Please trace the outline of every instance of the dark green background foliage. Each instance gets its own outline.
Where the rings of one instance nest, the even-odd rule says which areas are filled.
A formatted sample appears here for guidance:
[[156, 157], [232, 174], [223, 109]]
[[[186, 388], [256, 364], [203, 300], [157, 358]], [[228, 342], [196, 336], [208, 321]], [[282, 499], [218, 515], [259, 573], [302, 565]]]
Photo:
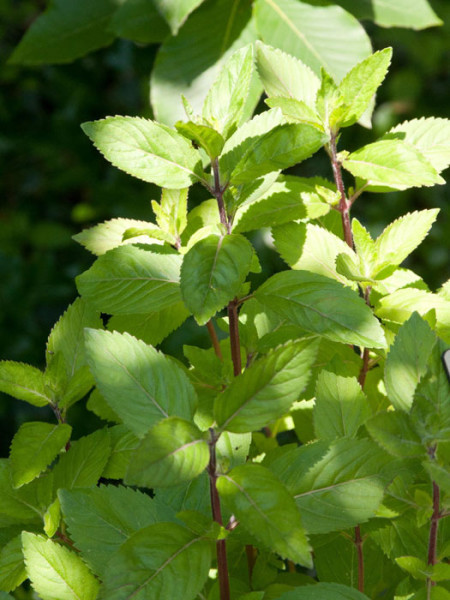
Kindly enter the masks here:
[[[150, 74], [159, 47], [157, 43], [144, 45], [122, 39], [110, 40], [110, 45], [68, 64], [27, 66], [6, 63], [26, 30], [45, 7], [45, 2], [36, 0], [0, 0], [0, 55], [2, 63], [0, 74], [0, 275], [1, 281], [0, 358], [27, 362], [41, 367], [44, 361], [43, 348], [50, 328], [76, 295], [74, 277], [87, 269], [92, 262], [92, 256], [70, 238], [84, 228], [112, 217], [151, 219], [150, 199], [159, 199], [158, 189], [111, 167], [93, 147], [80, 128], [80, 123], [118, 114], [153, 117], [149, 102]], [[447, 0], [432, 0], [431, 5], [444, 22], [444, 26], [418, 31], [395, 28], [383, 29], [368, 21], [363, 21], [375, 50], [393, 45], [393, 63], [386, 81], [379, 91], [373, 131], [357, 127], [344, 131], [342, 146], [351, 150], [371, 141], [398, 122], [420, 116], [448, 117], [448, 99], [450, 88], [450, 6]], [[450, 231], [447, 185], [382, 195], [366, 195], [364, 202], [356, 205], [354, 213], [375, 234], [400, 215], [412, 210], [436, 207], [443, 209], [428, 238], [406, 266], [416, 270], [434, 290], [449, 277], [448, 251]], [[42, 418], [42, 411], [0, 395], [0, 452], [7, 456], [10, 440], [22, 421]], [[183, 343], [201, 343], [203, 334], [191, 319], [166, 342], [166, 349], [175, 355]], [[274, 251], [268, 248], [261, 237], [254, 241], [264, 265], [264, 276], [286, 267]], [[321, 173], [330, 178], [329, 163], [322, 151], [296, 169], [297, 175], [312, 176]], [[71, 415], [72, 423], [79, 419], [79, 434], [95, 427], [94, 417], [78, 405]], [[190, 195], [190, 207], [207, 195], [198, 185]], [[159, 35], [169, 34], [161, 20]], [[341, 2], [350, 10], [352, 2]]]

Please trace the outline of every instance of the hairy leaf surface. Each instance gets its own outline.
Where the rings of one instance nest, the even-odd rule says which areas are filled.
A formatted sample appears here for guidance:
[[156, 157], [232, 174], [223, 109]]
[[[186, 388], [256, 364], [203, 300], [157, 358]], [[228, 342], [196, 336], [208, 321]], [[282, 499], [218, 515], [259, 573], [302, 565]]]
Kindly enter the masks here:
[[82, 125], [82, 129], [108, 161], [121, 170], [140, 179], [171, 189], [186, 188], [194, 182], [202, 180], [201, 156], [182, 135], [166, 126], [156, 122], [136, 117], [108, 117], [98, 121], [87, 122]]
[[10, 456], [12, 480], [15, 488], [19, 487], [31, 481], [41, 473], [55, 459], [59, 452], [69, 440], [72, 429], [69, 425], [65, 424], [52, 425], [52, 424], [40, 422], [28, 422], [21, 425], [14, 437], [11, 446], [11, 451]]
[[292, 271], [279, 273], [271, 277], [255, 292], [255, 296], [262, 304], [293, 324], [302, 326], [308, 331], [322, 335], [336, 341], [371, 347], [385, 347], [384, 335], [380, 325], [362, 299], [353, 290], [346, 288], [336, 281], [323, 276], [305, 271]]
[[150, 488], [159, 487], [168, 487], [196, 478], [206, 467], [209, 460], [209, 447], [204, 435], [195, 425], [187, 421], [175, 417], [171, 417], [156, 424], [147, 434], [133, 453], [125, 478], [127, 484]]
[[79, 556], [73, 552], [51, 540], [28, 532], [23, 532], [22, 537], [24, 554], [27, 573], [35, 590], [43, 600], [87, 600], [96, 600], [99, 588], [99, 583], [92, 574]]
[[125, 542], [110, 562], [105, 572], [105, 583], [100, 596], [104, 600], [121, 600], [135, 596], [139, 598], [157, 598], [161, 600], [171, 600], [182, 597], [187, 600], [193, 600], [201, 590], [208, 576], [211, 562], [211, 542], [174, 523], [156, 523], [138, 531]]
[[71, 538], [82, 554], [83, 558], [97, 575], [102, 575], [105, 571], [107, 563], [119, 548], [132, 534], [141, 529], [156, 522], [166, 516], [158, 511], [158, 503], [139, 491], [119, 486], [110, 485], [78, 490], [60, 490], [58, 494], [60, 500], [65, 522]]
[[246, 529], [254, 536], [267, 548], [275, 551], [283, 557], [305, 566], [310, 566], [312, 563], [309, 545], [302, 526], [300, 515], [290, 494], [276, 476], [267, 469], [258, 464], [247, 464], [234, 468], [229, 474], [218, 477], [217, 486], [220, 495]]
[[362, 27], [354, 17], [338, 6], [313, 6], [307, 3], [294, 0], [257, 0], [255, 4], [255, 12], [257, 28], [264, 42], [291, 54], [310, 66], [315, 73], [319, 74], [322, 67], [337, 80], [341, 79], [351, 67], [371, 53], [370, 40]]
[[238, 294], [250, 269], [254, 250], [250, 244], [243, 236], [231, 234], [220, 237], [212, 235], [205, 238], [193, 246], [185, 256], [181, 271], [181, 290], [184, 301], [187, 307], [193, 314], [200, 325], [204, 324]]
[[157, 422], [169, 416], [177, 416], [189, 420], [193, 415], [196, 399], [195, 393], [185, 373], [170, 359], [150, 346], [126, 333], [122, 334], [87, 329], [86, 346], [89, 363], [99, 388], [106, 401], [129, 429], [141, 437]]
[[179, 288], [179, 275], [181, 264], [181, 257], [175, 253], [158, 253], [139, 247], [129, 247], [125, 246], [114, 249], [99, 257], [90, 269], [76, 278], [77, 286], [81, 295], [97, 309], [110, 314], [140, 314], [160, 310], [168, 307], [179, 302], [181, 298]]
[[426, 160], [422, 154], [411, 145], [397, 139], [398, 140], [382, 140], [365, 146], [347, 156], [342, 163], [344, 168], [351, 172], [355, 176], [368, 182], [370, 186], [379, 186], [400, 190], [404, 190], [411, 187], [432, 186], [436, 184], [443, 184], [444, 180], [440, 177], [434, 167]]
[[220, 428], [231, 432], [242, 433], [259, 429], [285, 414], [295, 400], [297, 400], [308, 381], [311, 369], [316, 357], [318, 346], [316, 341], [301, 341], [288, 343], [275, 349], [262, 358], [255, 362], [241, 375], [235, 378], [227, 388], [216, 398], [214, 412], [217, 423]]

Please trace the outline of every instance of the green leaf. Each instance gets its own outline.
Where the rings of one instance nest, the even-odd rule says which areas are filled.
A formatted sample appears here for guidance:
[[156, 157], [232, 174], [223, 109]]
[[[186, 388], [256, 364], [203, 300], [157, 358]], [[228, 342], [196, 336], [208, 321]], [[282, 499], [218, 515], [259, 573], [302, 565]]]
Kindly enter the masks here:
[[210, 126], [196, 123], [191, 121], [187, 122], [182, 122], [180, 121], [175, 124], [177, 131], [187, 138], [191, 140], [204, 149], [212, 162], [217, 157], [218, 157], [222, 151], [225, 141], [221, 134]]
[[415, 391], [422, 377], [426, 373], [428, 360], [436, 342], [436, 336], [427, 324], [417, 313], [413, 313], [400, 329], [397, 334], [388, 354], [385, 365], [385, 384], [389, 400], [396, 409], [408, 412], [412, 405]]
[[445, 339], [450, 339], [450, 302], [443, 297], [426, 291], [427, 290], [409, 287], [405, 287], [394, 292], [380, 299], [375, 311], [380, 318], [389, 320], [398, 323], [402, 323], [408, 319], [413, 312], [418, 312], [420, 316], [424, 316], [431, 311], [435, 309], [436, 319], [436, 333]]
[[87, 409], [91, 411], [95, 414], [101, 419], [115, 423], [121, 423], [121, 419], [117, 415], [109, 406], [97, 388], [94, 388], [90, 395], [86, 405]]
[[439, 442], [447, 443], [450, 438], [450, 388], [447, 375], [443, 367], [441, 360], [442, 353], [448, 346], [439, 340], [433, 349], [429, 364], [429, 372], [420, 383], [417, 389], [413, 405], [410, 414], [416, 431], [421, 438], [424, 445], [428, 448], [435, 446]]
[[387, 476], [394, 476], [388, 471], [394, 469], [391, 457], [370, 440], [364, 439], [341, 439], [329, 444], [317, 442], [296, 448], [272, 461], [269, 466], [278, 476], [292, 494], [300, 511], [305, 529], [310, 533], [324, 533], [345, 529], [365, 522], [374, 516], [382, 500]]
[[112, 250], [97, 259], [90, 269], [76, 278], [77, 287], [81, 295], [98, 310], [112, 314], [141, 314], [147, 312], [158, 311], [178, 303], [181, 299], [179, 287], [179, 276], [182, 258], [176, 253], [158, 253], [139, 247], [130, 247], [124, 246]]
[[246, 111], [246, 103], [249, 96], [254, 75], [253, 50], [254, 45], [250, 44], [238, 50], [228, 59], [217, 78], [211, 87], [205, 99], [201, 116], [210, 123], [227, 139], [249, 116]]
[[254, 294], [256, 299], [267, 308], [272, 310], [292, 324], [299, 325], [308, 331], [322, 335], [331, 340], [370, 347], [381, 348], [385, 346], [384, 334], [380, 325], [364, 302], [356, 292], [327, 277], [305, 271], [290, 271], [276, 274], [267, 280]]
[[90, 52], [109, 45], [115, 37], [108, 30], [108, 25], [110, 20], [117, 8], [117, 3], [113, 0], [99, 0], [93, 3], [88, 0], [53, 0], [48, 7], [32, 24], [8, 61], [13, 64], [33, 65], [47, 63], [57, 64], [70, 62]]
[[[342, 533], [334, 533], [321, 535], [313, 537], [315, 567], [319, 581], [350, 586], [354, 586], [358, 579], [358, 549], [354, 541], [354, 532], [348, 531], [346, 535]], [[370, 529], [367, 533], [364, 525], [361, 532], [364, 540], [364, 564], [371, 566], [364, 571], [364, 586], [365, 594], [370, 598], [394, 597], [398, 582], [404, 579], [400, 569], [389, 560], [375, 543], [372, 538]]]
[[336, 266], [336, 257], [341, 253], [351, 256], [355, 255], [345, 242], [329, 231], [318, 225], [299, 223], [273, 228], [274, 245], [281, 256], [293, 269], [313, 272], [334, 279], [348, 286], [348, 279], [338, 272]]
[[422, 118], [403, 122], [392, 129], [383, 137], [387, 139], [401, 139], [410, 144], [420, 151], [439, 173], [450, 165], [450, 144], [449, 140], [450, 130], [450, 120], [439, 118]]
[[178, 241], [187, 224], [187, 201], [189, 189], [172, 190], [165, 188], [162, 191], [160, 204], [152, 200], [152, 208], [159, 226], [162, 230], [170, 234]]
[[367, 596], [358, 591], [354, 588], [334, 583], [325, 583], [321, 582], [314, 585], [301, 586], [296, 589], [283, 594], [277, 598], [279, 600], [369, 600]]
[[64, 488], [69, 489], [84, 487], [88, 487], [96, 485], [102, 474], [110, 454], [110, 444], [109, 433], [107, 429], [102, 429], [81, 438], [75, 442], [72, 442], [70, 448], [66, 453], [61, 455], [59, 461], [53, 470], [54, 478], [54, 489]]
[[179, 327], [190, 315], [183, 302], [179, 302], [161, 310], [143, 314], [118, 315], [112, 316], [108, 322], [108, 330], [122, 333], [127, 332], [148, 344], [155, 346], [159, 344], [173, 331]]
[[21, 425], [14, 437], [11, 446], [10, 460], [13, 485], [17, 488], [31, 481], [49, 466], [69, 440], [72, 429], [68, 424], [53, 425], [48, 423], [38, 422], [28, 422]]
[[27, 578], [27, 574], [25, 570], [24, 560], [22, 550], [22, 544], [21, 535], [19, 534], [6, 544], [2, 548], [0, 552], [0, 589], [6, 591], [12, 591], [22, 583]]
[[210, 235], [193, 246], [185, 256], [181, 271], [181, 290], [184, 301], [187, 307], [193, 314], [199, 324], [203, 325], [237, 295], [250, 269], [253, 253], [253, 246], [242, 236], [233, 234], [222, 236]]
[[295, 400], [297, 400], [309, 380], [311, 368], [315, 360], [318, 347], [318, 341], [303, 340], [294, 342], [290, 342], [273, 350], [246, 369], [242, 375], [237, 376], [225, 390], [215, 400], [214, 412], [218, 427], [222, 429], [237, 433], [243, 433], [259, 429], [285, 414]]
[[[219, 167], [222, 182], [228, 180], [230, 174], [241, 159], [244, 154], [251, 151], [256, 142], [261, 139], [264, 135], [269, 133], [284, 122], [283, 115], [279, 109], [274, 109], [265, 111], [257, 115], [242, 125], [226, 142], [219, 161]], [[255, 181], [251, 181], [241, 188], [244, 192], [245, 197], [245, 189], [249, 187], [252, 191], [255, 185]], [[277, 177], [273, 174], [272, 177]]]
[[66, 311], [54, 326], [48, 338], [46, 353], [47, 353], [47, 361], [51, 360], [51, 355], [61, 352], [65, 358], [65, 362], [68, 378], [72, 377], [76, 371], [86, 364], [84, 348], [84, 327], [97, 328], [102, 328], [102, 322], [99, 313], [86, 304], [83, 299], [77, 298], [74, 303], [70, 305]]
[[318, 75], [322, 67], [326, 69], [334, 79], [339, 80], [356, 64], [371, 53], [370, 40], [362, 27], [354, 17], [338, 6], [317, 7], [297, 0], [256, 0], [255, 5], [255, 12], [257, 27], [263, 41], [300, 59]]
[[143, 598], [158, 598], [158, 600], [171, 600], [178, 598], [193, 600], [201, 590], [207, 578], [211, 564], [211, 542], [191, 532], [186, 528], [174, 523], [158, 523], [144, 528], [133, 535], [123, 544], [108, 565], [105, 573], [104, 584], [100, 598], [111, 600], [120, 600], [138, 595]]
[[315, 433], [318, 438], [326, 440], [331, 440], [343, 437], [355, 437], [360, 427], [371, 414], [369, 403], [356, 378], [352, 377], [342, 377], [323, 369], [318, 376], [316, 388], [316, 400], [313, 412]]
[[197, 181], [203, 181], [201, 159], [200, 155], [182, 135], [162, 124], [136, 117], [122, 117], [118, 116], [85, 123], [81, 126], [84, 132], [110, 163], [129, 174], [148, 182], [171, 189], [185, 188]]
[[351, 0], [339, 0], [339, 4], [343, 5], [343, 7], [352, 12], [359, 18], [366, 19], [370, 19], [382, 27], [403, 27], [418, 30], [442, 24], [442, 22], [437, 16], [429, 4], [428, 0], [415, 0], [412, 2], [408, 0], [398, 0], [394, 3], [386, 3], [385, 0], [363, 0], [356, 4]]
[[99, 588], [99, 583], [91, 573], [79, 556], [73, 552], [49, 539], [24, 531], [22, 535], [23, 549], [27, 573], [35, 590], [43, 600], [87, 600], [96, 600]]
[[126, 2], [119, 6], [113, 16], [109, 25], [109, 30], [119, 37], [131, 40], [139, 44], [161, 43], [170, 33], [169, 27], [156, 8], [153, 0], [126, 0]]
[[414, 457], [424, 458], [426, 451], [419, 436], [415, 431], [409, 416], [399, 411], [379, 412], [365, 424], [367, 429], [374, 440], [388, 452], [394, 456], [401, 458]]
[[111, 443], [111, 452], [108, 461], [102, 474], [102, 476], [108, 479], [123, 479], [127, 470], [133, 452], [137, 447], [140, 439], [131, 432], [123, 425], [118, 425], [109, 428]]
[[271, 185], [269, 189], [255, 200], [245, 201], [239, 206], [233, 221], [233, 232], [240, 232], [250, 231], [264, 227], [274, 226], [292, 221], [296, 219], [305, 218], [307, 215], [307, 209], [300, 192], [310, 192], [311, 188], [306, 185], [296, 185], [297, 182], [285, 181], [278, 181]]
[[148, 228], [155, 225], [145, 221], [121, 218], [116, 218], [100, 223], [73, 236], [73, 239], [82, 245], [93, 254], [100, 256], [104, 254], [108, 251], [124, 244], [128, 244], [156, 242], [156, 240], [148, 238], [148, 236], [143, 236], [129, 240], [124, 240], [123, 238], [126, 231], [132, 228]]
[[60, 503], [57, 497], [48, 508], [44, 515], [44, 531], [48, 537], [53, 537], [57, 531], [60, 525], [61, 519], [61, 514]]
[[312, 125], [320, 131], [325, 131], [324, 125], [322, 120], [315, 110], [309, 107], [305, 102], [297, 100], [293, 98], [271, 97], [265, 101], [268, 106], [274, 108], [279, 107], [285, 118], [288, 122], [301, 123]]
[[66, 408], [85, 396], [93, 385], [93, 379], [87, 367], [84, 349], [84, 327], [102, 328], [102, 322], [99, 313], [90, 306], [81, 298], [77, 298], [75, 302], [69, 307], [53, 328], [48, 339], [46, 352], [47, 366], [45, 374], [48, 386], [52, 391], [52, 395], [59, 407]]
[[233, 469], [229, 474], [220, 476], [217, 481], [217, 486], [220, 496], [233, 512], [246, 529], [267, 548], [294, 562], [308, 567], [312, 566], [311, 550], [302, 526], [300, 515], [291, 496], [283, 485], [274, 474], [260, 465], [248, 463]]
[[60, 500], [65, 522], [71, 538], [89, 566], [97, 575], [102, 576], [111, 557], [131, 535], [142, 528], [157, 522], [161, 516], [158, 512], [158, 503], [146, 495], [134, 489], [111, 485], [103, 486], [80, 490], [60, 490], [58, 494]]
[[90, 366], [100, 391], [110, 406], [128, 428], [139, 437], [143, 437], [148, 430], [159, 421], [170, 416], [178, 416], [187, 420], [192, 418], [196, 402], [195, 393], [186, 375], [172, 360], [145, 343], [127, 334], [112, 333], [98, 330], [86, 330], [86, 349]]
[[367, 229], [355, 218], [353, 218], [351, 223], [353, 240], [356, 253], [359, 259], [360, 269], [368, 276], [370, 276], [372, 272], [374, 263], [376, 262], [377, 258], [375, 250], [375, 243]]
[[425, 581], [431, 576], [432, 570], [432, 566], [428, 565], [422, 560], [416, 557], [412, 556], [403, 556], [395, 559], [397, 564], [404, 570], [411, 575], [415, 579]]
[[7, 527], [11, 525], [35, 522], [41, 525], [42, 521], [41, 514], [38, 508], [29, 496], [29, 489], [35, 482], [16, 491], [12, 485], [9, 461], [6, 459], [0, 459], [0, 527]]
[[339, 118], [338, 123], [338, 127], [349, 126], [357, 122], [369, 106], [372, 99], [376, 91], [383, 81], [385, 77], [389, 67], [392, 55], [392, 48], [387, 48], [375, 53], [356, 65], [345, 75], [338, 88], [344, 102], [343, 113]]
[[343, 167], [354, 175], [368, 182], [370, 187], [375, 186], [382, 186], [394, 189], [403, 190], [411, 187], [432, 186], [436, 184], [443, 184], [444, 182], [432, 165], [424, 158], [422, 154], [409, 144], [397, 139], [398, 140], [382, 140], [365, 146], [347, 156], [342, 163]]
[[266, 93], [269, 98], [274, 96], [277, 97], [289, 98], [304, 102], [304, 104], [314, 110], [317, 93], [320, 86], [320, 80], [308, 66], [293, 56], [282, 51], [278, 48], [272, 48], [259, 41], [256, 42], [257, 56], [257, 69]]
[[268, 132], [254, 139], [247, 145], [238, 162], [234, 165], [230, 175], [230, 180], [234, 185], [248, 182], [267, 173], [292, 166], [308, 158], [318, 150], [328, 139], [326, 135], [309, 125], [301, 123], [290, 123], [277, 126]]
[[41, 407], [51, 403], [53, 399], [50, 397], [49, 392], [46, 388], [44, 373], [38, 369], [30, 365], [13, 361], [0, 361], [0, 391], [20, 400], [26, 401], [34, 406]]
[[168, 487], [196, 478], [206, 467], [209, 460], [209, 447], [204, 435], [194, 424], [175, 417], [171, 417], [156, 424], [147, 434], [133, 453], [125, 478], [127, 484], [150, 488], [159, 487]]
[[375, 241], [374, 250], [377, 258], [375, 266], [372, 275], [380, 277], [382, 271], [394, 265], [400, 265], [413, 250], [418, 247], [428, 233], [439, 212], [439, 208], [408, 213], [396, 220], [387, 227]]
[[204, 0], [152, 0], [160, 13], [168, 23], [171, 29], [173, 35], [176, 35], [180, 27], [186, 20], [190, 13], [198, 7]]
[[[200, 113], [205, 97], [224, 63], [231, 54], [257, 38], [251, 18], [251, 2], [246, 0], [237, 4], [231, 3], [227, 0], [216, 0], [202, 4], [187, 21], [178, 34], [167, 39], [159, 49], [151, 76], [151, 101], [156, 119], [170, 125], [186, 117], [181, 95], [187, 96], [195, 112]], [[252, 113], [260, 94], [260, 83], [255, 81], [255, 91], [250, 96], [246, 110], [248, 118]]]

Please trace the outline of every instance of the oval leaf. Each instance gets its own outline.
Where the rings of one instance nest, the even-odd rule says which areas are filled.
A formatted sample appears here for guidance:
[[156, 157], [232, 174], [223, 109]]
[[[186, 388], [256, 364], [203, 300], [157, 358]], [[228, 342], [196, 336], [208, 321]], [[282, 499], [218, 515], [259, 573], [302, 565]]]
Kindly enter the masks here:
[[80, 557], [66, 548], [49, 539], [23, 531], [22, 535], [23, 549], [27, 573], [35, 590], [43, 600], [87, 600], [95, 600], [98, 594], [99, 584]]
[[445, 183], [431, 164], [425, 159], [423, 155], [412, 146], [401, 140], [382, 140], [365, 146], [347, 156], [342, 166], [355, 176], [368, 182], [370, 186], [378, 186], [401, 190], [407, 189], [411, 187], [431, 186]]
[[153, 598], [160, 600], [173, 600], [178, 597], [187, 600], [193, 600], [201, 590], [207, 578], [211, 564], [211, 542], [194, 534], [178, 524], [172, 523], [157, 523], [140, 530], [124, 543], [107, 566], [101, 598], [111, 600], [121, 600], [132, 597]]
[[72, 429], [69, 425], [65, 424], [53, 425], [41, 422], [27, 422], [21, 426], [12, 441], [10, 457], [12, 478], [14, 487], [19, 487], [31, 481], [41, 473], [56, 457], [68, 441], [70, 437]]
[[160, 422], [151, 429], [134, 452], [131, 458], [125, 480], [127, 484], [151, 488], [156, 487], [167, 487], [191, 480], [198, 476], [207, 466], [209, 459], [209, 446], [202, 433], [196, 426], [179, 418], [171, 417]]
[[253, 295], [265, 306], [295, 325], [299, 325], [308, 331], [319, 334], [336, 341], [368, 347], [382, 348], [386, 345], [383, 331], [379, 323], [363, 300], [355, 291], [321, 275], [304, 271], [290, 271], [276, 274], [267, 280]]
[[251, 365], [243, 374], [236, 377], [225, 391], [216, 398], [214, 409], [216, 421], [220, 428], [237, 433], [243, 433], [259, 429], [274, 420], [282, 416], [287, 412], [294, 401], [298, 399], [308, 381], [317, 352], [318, 346], [317, 342], [303, 341], [290, 342], [270, 352], [265, 356]]
[[220, 237], [215, 235], [211, 235], [194, 245], [185, 256], [181, 271], [181, 292], [185, 303], [200, 325], [204, 325], [214, 314], [220, 310], [237, 295], [250, 269], [253, 255], [253, 247], [243, 236], [233, 234]]
[[267, 469], [260, 465], [248, 463], [234, 468], [229, 474], [220, 476], [217, 481], [217, 486], [220, 496], [233, 512], [246, 529], [260, 541], [267, 548], [294, 562], [308, 567], [312, 567], [311, 550], [301, 523], [300, 514], [291, 495], [277, 477]]
[[97, 259], [90, 269], [76, 278], [77, 287], [81, 295], [100, 311], [111, 314], [141, 314], [147, 312], [158, 311], [178, 303], [181, 299], [179, 285], [179, 277], [181, 262], [181, 257], [176, 253], [168, 253], [158, 254], [140, 247], [128, 246], [122, 246], [112, 250]]
[[348, 70], [371, 53], [370, 41], [364, 29], [354, 17], [338, 6], [316, 6], [297, 0], [256, 0], [255, 7], [257, 28], [264, 42], [281, 49], [298, 58], [312, 68], [319, 75], [322, 67], [337, 80], [341, 80]]
[[91, 140], [99, 151], [115, 166], [129, 174], [145, 181], [154, 183], [162, 187], [177, 189], [188, 187], [194, 182], [202, 180], [201, 156], [182, 135], [164, 125], [148, 120], [136, 117], [108, 117], [102, 120], [84, 123], [81, 128]]
[[185, 374], [175, 362], [150, 346], [126, 333], [122, 334], [86, 329], [86, 350], [90, 367], [100, 391], [109, 405], [128, 428], [141, 437], [157, 422], [172, 415], [190, 420], [193, 415], [196, 402], [196, 397], [193, 387]]

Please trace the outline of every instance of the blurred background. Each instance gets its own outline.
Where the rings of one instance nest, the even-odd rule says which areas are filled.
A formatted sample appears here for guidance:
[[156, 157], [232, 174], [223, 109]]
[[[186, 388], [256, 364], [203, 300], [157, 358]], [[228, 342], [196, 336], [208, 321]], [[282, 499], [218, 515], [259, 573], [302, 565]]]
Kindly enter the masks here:
[[[80, 128], [81, 122], [118, 114], [152, 116], [149, 100], [149, 77], [158, 45], [141, 46], [122, 40], [67, 65], [27, 67], [7, 64], [8, 58], [33, 20], [47, 5], [43, 0], [0, 0], [0, 359], [16, 360], [42, 367], [47, 336], [52, 326], [76, 296], [74, 277], [92, 265], [93, 256], [71, 239], [72, 235], [103, 220], [118, 216], [151, 220], [150, 199], [159, 199], [158, 188], [135, 179], [112, 167], [93, 147]], [[394, 125], [407, 119], [424, 116], [450, 117], [450, 3], [446, 0], [431, 0], [430, 4], [444, 22], [443, 26], [420, 31], [379, 28], [371, 22], [363, 22], [375, 50], [392, 45], [394, 49], [393, 65], [378, 95], [372, 130], [355, 127], [344, 131], [340, 147], [352, 150], [372, 141]], [[406, 265], [420, 274], [434, 291], [450, 277], [449, 253], [450, 225], [450, 187], [446, 185], [387, 194], [364, 195], [352, 212], [377, 236], [389, 222], [409, 211], [437, 207], [442, 211], [429, 236]], [[44, 409], [38, 409], [0, 394], [0, 454], [7, 455], [11, 438], [22, 421], [49, 418]], [[189, 322], [166, 342], [167, 350], [176, 354], [183, 343], [208, 343], [193, 323]], [[308, 176], [320, 174], [332, 178], [325, 153], [320, 153], [295, 170], [298, 175]], [[71, 412], [71, 423], [80, 425], [77, 437], [98, 426], [80, 402]], [[254, 240], [265, 265], [264, 277], [283, 266], [281, 259], [259, 239]], [[205, 197], [205, 191], [198, 189], [191, 194], [190, 207]]]

